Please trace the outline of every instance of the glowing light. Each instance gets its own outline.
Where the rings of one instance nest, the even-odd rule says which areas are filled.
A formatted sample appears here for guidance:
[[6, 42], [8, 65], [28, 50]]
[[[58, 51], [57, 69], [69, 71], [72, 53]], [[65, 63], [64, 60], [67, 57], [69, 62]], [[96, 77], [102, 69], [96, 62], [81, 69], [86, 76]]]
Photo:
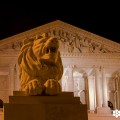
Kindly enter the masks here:
[[116, 110], [118, 109], [114, 110], [113, 111], [113, 117], [114, 115], [117, 119], [118, 116], [120, 116], [120, 110]]

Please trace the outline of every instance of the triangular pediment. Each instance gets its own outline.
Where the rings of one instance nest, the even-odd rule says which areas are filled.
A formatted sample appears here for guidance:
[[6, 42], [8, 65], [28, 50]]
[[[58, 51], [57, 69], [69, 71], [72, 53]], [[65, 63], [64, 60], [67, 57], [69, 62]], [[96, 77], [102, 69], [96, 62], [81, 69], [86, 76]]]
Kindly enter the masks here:
[[47, 24], [37, 27], [27, 31], [21, 33], [7, 38], [0, 41], [0, 54], [8, 54], [11, 52], [17, 53], [19, 50], [24, 40], [27, 39], [31, 38], [42, 33], [47, 33], [47, 34], [56, 36], [59, 39], [60, 43], [60, 50], [62, 55], [73, 55], [73, 54], [77, 55], [85, 53], [85, 54], [90, 53], [88, 54], [99, 53], [97, 54], [106, 53], [110, 54], [112, 53], [117, 54], [115, 53], [120, 53], [120, 44], [112, 41], [112, 40], [107, 39], [92, 33], [64, 22], [60, 21], [61, 20], [57, 20]]

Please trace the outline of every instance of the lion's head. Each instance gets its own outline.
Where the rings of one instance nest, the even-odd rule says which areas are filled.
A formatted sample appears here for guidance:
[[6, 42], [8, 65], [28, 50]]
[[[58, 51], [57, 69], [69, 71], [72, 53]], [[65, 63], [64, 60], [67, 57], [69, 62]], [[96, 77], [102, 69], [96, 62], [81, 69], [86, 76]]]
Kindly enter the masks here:
[[34, 41], [32, 49], [33, 49], [33, 52], [38, 61], [44, 62], [48, 64], [48, 63], [51, 64], [56, 64], [57, 60], [58, 62], [58, 57], [60, 57], [60, 54], [58, 49], [59, 47], [59, 43], [57, 39], [58, 38], [52, 37], [46, 37], [44, 34], [41, 38], [41, 35], [39, 39], [38, 38], [35, 40]]
[[24, 89], [27, 83], [34, 79], [37, 79], [41, 81], [43, 85], [48, 79], [54, 79], [58, 81], [61, 79], [63, 72], [63, 67], [60, 55], [59, 48], [59, 43], [56, 37], [48, 36], [44, 34], [43, 34], [39, 36], [35, 36], [37, 37], [33, 39], [30, 39], [26, 42], [25, 42], [20, 51], [18, 58], [18, 62], [20, 70], [20, 72], [19, 76], [21, 85], [21, 89]]

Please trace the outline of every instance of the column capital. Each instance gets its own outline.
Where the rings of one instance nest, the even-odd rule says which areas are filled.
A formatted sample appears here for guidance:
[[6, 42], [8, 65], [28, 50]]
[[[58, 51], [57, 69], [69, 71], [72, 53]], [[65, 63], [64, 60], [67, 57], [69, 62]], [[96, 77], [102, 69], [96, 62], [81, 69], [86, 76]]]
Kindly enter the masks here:
[[74, 65], [68, 65], [69, 68], [74, 68], [76, 66]]

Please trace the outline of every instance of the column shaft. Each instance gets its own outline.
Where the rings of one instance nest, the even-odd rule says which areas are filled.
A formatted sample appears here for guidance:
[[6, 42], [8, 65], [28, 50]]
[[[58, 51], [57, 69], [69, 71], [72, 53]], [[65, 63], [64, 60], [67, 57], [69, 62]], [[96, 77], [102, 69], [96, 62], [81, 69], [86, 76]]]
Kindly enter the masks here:
[[102, 81], [103, 93], [103, 107], [108, 107], [107, 98], [108, 100], [107, 96], [108, 98], [107, 93], [107, 84], [105, 74], [104, 68], [102, 68]]
[[68, 74], [69, 72], [68, 77], [68, 91], [73, 92], [74, 92], [74, 85], [73, 74], [73, 70], [72, 66], [69, 66], [69, 70]]
[[100, 69], [96, 68], [95, 75], [96, 89], [96, 104], [97, 106], [95, 107], [102, 107], [102, 98], [103, 100], [102, 95], [102, 87], [101, 83], [102, 83], [101, 78], [100, 74], [101, 75], [99, 70]]
[[14, 64], [10, 64], [9, 69], [9, 95], [13, 95], [14, 85], [15, 85], [14, 80], [15, 76], [14, 75]]

